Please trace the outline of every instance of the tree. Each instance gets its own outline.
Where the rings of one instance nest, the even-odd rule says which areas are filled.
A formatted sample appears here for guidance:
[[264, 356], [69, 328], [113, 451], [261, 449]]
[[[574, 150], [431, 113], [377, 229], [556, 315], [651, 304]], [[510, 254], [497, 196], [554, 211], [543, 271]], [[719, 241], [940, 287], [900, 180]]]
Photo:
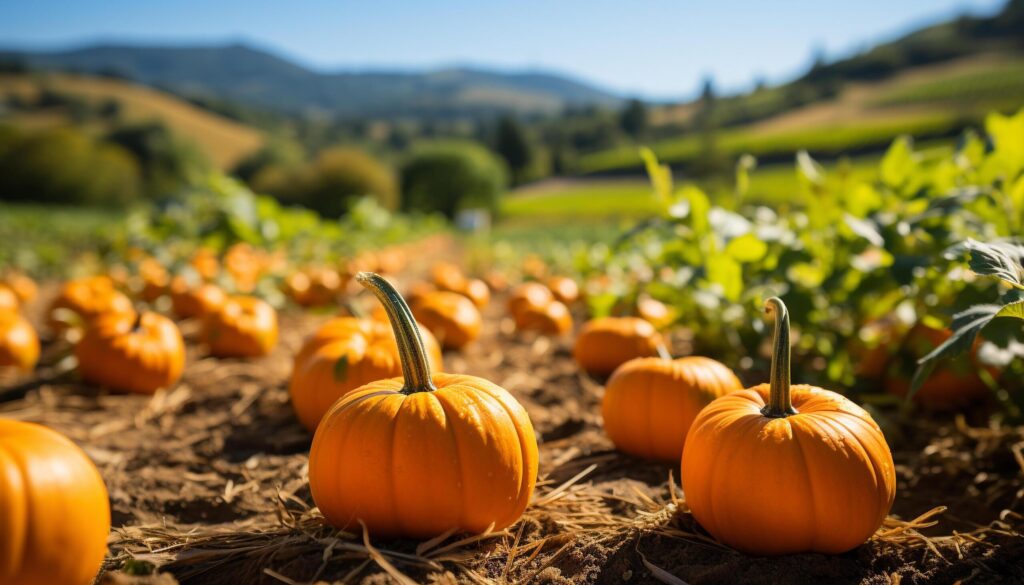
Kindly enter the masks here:
[[454, 218], [457, 212], [464, 209], [484, 208], [494, 212], [498, 210], [499, 198], [506, 186], [506, 176], [504, 166], [497, 157], [481, 145], [471, 142], [444, 142], [419, 145], [402, 168], [401, 174], [402, 194], [401, 207], [403, 211], [418, 211], [442, 214], [449, 218]]
[[724, 170], [725, 163], [718, 152], [717, 145], [717, 121], [716, 116], [717, 98], [713, 79], [710, 75], [705, 78], [698, 105], [698, 109], [694, 116], [694, 124], [701, 140], [701, 152], [696, 161], [695, 173], [700, 174], [711, 175]]
[[518, 183], [525, 179], [525, 174], [533, 159], [533, 154], [531, 146], [520, 124], [514, 119], [510, 117], [502, 117], [498, 123], [495, 139], [495, 150], [505, 161], [512, 175], [513, 182]]
[[628, 134], [635, 139], [639, 139], [646, 132], [648, 121], [647, 109], [644, 103], [637, 99], [630, 99], [620, 113], [619, 121], [622, 129]]

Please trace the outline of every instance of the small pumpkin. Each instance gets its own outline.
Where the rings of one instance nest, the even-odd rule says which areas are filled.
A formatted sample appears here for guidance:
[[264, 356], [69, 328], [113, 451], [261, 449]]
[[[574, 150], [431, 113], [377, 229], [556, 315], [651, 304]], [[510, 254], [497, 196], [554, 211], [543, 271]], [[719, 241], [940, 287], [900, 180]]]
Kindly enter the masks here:
[[7, 273], [1, 283], [14, 292], [17, 297], [20, 304], [23, 305], [30, 303], [35, 299], [38, 293], [38, 287], [35, 281], [24, 273], [11, 271]]
[[713, 400], [730, 392], [743, 389], [742, 384], [731, 369], [717, 361], [706, 357], [694, 356], [673, 359], [667, 355], [663, 357], [635, 358], [617, 368], [607, 384], [602, 403], [602, 412], [606, 434], [620, 451], [646, 458], [678, 462], [682, 455], [686, 435], [698, 413]]
[[658, 355], [660, 347], [664, 346], [664, 341], [653, 325], [642, 319], [634, 317], [603, 317], [587, 322], [578, 336], [573, 353], [578, 364], [587, 372], [594, 375], [608, 375], [625, 362], [638, 357], [650, 357]]
[[0, 419], [0, 478], [0, 528], [0, 583], [7, 585], [30, 585], [53, 584], [84, 585], [90, 583], [98, 572], [107, 552], [107, 540], [111, 527], [108, 492], [96, 467], [82, 450], [64, 436], [41, 425], [13, 420]]
[[507, 300], [507, 306], [510, 314], [514, 317], [521, 312], [525, 310], [536, 311], [545, 307], [554, 300], [554, 296], [550, 289], [538, 282], [526, 282], [515, 287], [510, 294]]
[[38, 360], [40, 352], [40, 343], [35, 330], [26, 318], [15, 311], [0, 311], [0, 367], [9, 366], [14, 366], [26, 372], [31, 371], [35, 366]]
[[[991, 398], [993, 393], [978, 373], [983, 367], [995, 379], [1001, 374], [997, 368], [986, 366], [977, 359], [977, 351], [983, 340], [977, 338], [967, 357], [941, 363], [922, 384], [913, 398], [916, 403], [928, 409], [938, 411], [951, 411], [963, 409]], [[925, 356], [952, 336], [952, 332], [947, 329], [939, 329], [920, 323], [908, 331], [901, 348], [886, 367], [885, 390], [892, 394], [905, 397], [910, 388], [910, 381], [906, 378], [919, 359]]]
[[141, 285], [138, 290], [139, 297], [150, 304], [166, 293], [170, 282], [170, 277], [167, 270], [155, 258], [147, 258], [139, 264], [139, 276], [141, 281]]
[[783, 301], [774, 297], [766, 301], [766, 311], [775, 321], [770, 383], [721, 396], [699, 413], [686, 438], [681, 467], [681, 476], [687, 503], [697, 521], [718, 540], [748, 554], [777, 555], [810, 552], [840, 554], [861, 545], [877, 530], [891, 508], [895, 493], [895, 472], [891, 452], [879, 427], [867, 412], [838, 393], [807, 385], [790, 386], [789, 316]]
[[437, 291], [424, 295], [415, 306], [415, 314], [418, 321], [431, 331], [445, 348], [459, 349], [478, 338], [482, 328], [482, 317], [476, 306], [466, 297], [460, 294], [448, 291]]
[[74, 348], [80, 374], [88, 382], [115, 390], [144, 394], [153, 394], [157, 389], [170, 387], [180, 379], [185, 363], [185, 348], [181, 333], [173, 321], [157, 313], [145, 312], [137, 314], [111, 314], [102, 316], [93, 321]]
[[101, 315], [112, 313], [124, 315], [134, 315], [134, 308], [130, 299], [114, 287], [113, 281], [104, 275], [70, 280], [63, 285], [58, 295], [51, 304], [49, 310], [51, 328], [59, 334], [70, 326], [81, 325], [86, 326]]
[[641, 296], [636, 303], [636, 315], [645, 320], [651, 323], [658, 329], [662, 329], [670, 325], [675, 318], [675, 314], [673, 310], [660, 301], [648, 296]]
[[321, 268], [294, 272], [286, 280], [286, 294], [299, 305], [306, 307], [318, 307], [331, 305], [336, 303], [344, 284], [342, 277], [337, 271], [329, 268]]
[[487, 284], [482, 280], [474, 278], [466, 280], [462, 290], [453, 292], [459, 292], [471, 300], [479, 309], [483, 309], [489, 304], [490, 298], [490, 290]]
[[211, 355], [218, 357], [256, 357], [268, 354], [276, 345], [278, 338], [278, 328], [277, 313], [273, 307], [259, 298], [248, 296], [235, 296], [229, 298], [217, 311], [207, 314], [204, 318], [201, 339], [208, 345]]
[[485, 379], [467, 375], [431, 374], [428, 358], [410, 310], [393, 286], [376, 274], [361, 273], [356, 279], [375, 293], [387, 309], [398, 344], [404, 377], [376, 381], [351, 392], [331, 407], [316, 431], [309, 457], [309, 482], [313, 499], [329, 523], [341, 529], [357, 529], [362, 521], [373, 536], [434, 537], [449, 531], [479, 533], [491, 528], [498, 531], [515, 522], [526, 508], [535, 485], [538, 467], [538, 450], [535, 434], [527, 412], [507, 391]]
[[220, 270], [220, 264], [216, 254], [212, 249], [203, 247], [198, 249], [193, 255], [190, 260], [190, 266], [205, 280], [212, 280], [216, 278]]
[[449, 262], [437, 262], [431, 268], [431, 276], [433, 284], [439, 289], [455, 292], [461, 292], [465, 287], [467, 278], [458, 266]]
[[19, 310], [20, 304], [17, 294], [10, 288], [4, 284], [0, 284], [0, 313], [5, 312], [16, 312]]
[[201, 283], [195, 286], [190, 285], [188, 279], [180, 275], [172, 279], [169, 289], [172, 303], [172, 310], [179, 319], [200, 318], [215, 312], [221, 308], [228, 297], [219, 286], [211, 283]]
[[527, 305], [513, 317], [517, 328], [522, 331], [533, 330], [549, 335], [564, 335], [571, 332], [573, 324], [572, 316], [564, 303], [553, 300], [543, 307], [538, 307], [534, 305]]
[[547, 287], [558, 301], [569, 306], [579, 300], [580, 294], [579, 287], [575, 280], [562, 276], [555, 276], [547, 279], [546, 284]]
[[[324, 324], [304, 344], [296, 356], [289, 388], [292, 405], [300, 422], [311, 431], [315, 430], [323, 416], [334, 402], [350, 391], [370, 382], [401, 375], [399, 350], [392, 331], [387, 322], [349, 317], [337, 317]], [[429, 331], [421, 331], [431, 369], [439, 370], [443, 367], [440, 345]]]

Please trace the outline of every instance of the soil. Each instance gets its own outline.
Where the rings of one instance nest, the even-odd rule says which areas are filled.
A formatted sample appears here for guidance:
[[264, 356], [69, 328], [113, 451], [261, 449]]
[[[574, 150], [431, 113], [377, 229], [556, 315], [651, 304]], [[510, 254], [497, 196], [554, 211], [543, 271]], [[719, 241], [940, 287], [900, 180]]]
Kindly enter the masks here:
[[[88, 452], [101, 470], [110, 491], [114, 528], [110, 555], [100, 579], [105, 583], [162, 584], [339, 582], [373, 584], [397, 582], [603, 584], [644, 583], [867, 583], [871, 584], [1024, 583], [1024, 427], [972, 426], [966, 420], [876, 411], [894, 451], [899, 483], [892, 516], [874, 539], [851, 552], [836, 556], [809, 554], [767, 559], [743, 555], [713, 542], [686, 511], [676, 465], [643, 461], [616, 452], [600, 428], [601, 383], [580, 374], [571, 357], [571, 340], [515, 334], [499, 294], [486, 310], [484, 336], [461, 352], [445, 354], [446, 370], [486, 377], [511, 391], [527, 408], [541, 441], [541, 478], [535, 500], [521, 521], [503, 533], [465, 542], [458, 534], [429, 545], [403, 540], [371, 540], [325, 527], [310, 497], [305, 471], [311, 435], [295, 420], [286, 390], [292, 356], [306, 336], [330, 315], [286, 310], [281, 315], [281, 341], [271, 355], [257, 360], [220, 360], [208, 357], [191, 341], [185, 376], [177, 386], [152, 397], [116, 394], [83, 384], [70, 373], [58, 374], [65, 345], [46, 343], [42, 365], [29, 380], [0, 379], [0, 416], [44, 423], [68, 435]], [[29, 313], [41, 327], [43, 302], [38, 300]], [[935, 515], [911, 522], [931, 510]]]

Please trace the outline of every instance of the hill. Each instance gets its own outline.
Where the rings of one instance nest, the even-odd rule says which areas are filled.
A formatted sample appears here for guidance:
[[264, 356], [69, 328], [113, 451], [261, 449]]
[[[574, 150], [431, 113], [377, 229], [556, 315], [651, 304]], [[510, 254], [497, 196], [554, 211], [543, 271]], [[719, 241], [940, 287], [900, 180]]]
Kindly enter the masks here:
[[[230, 169], [240, 160], [260, 147], [265, 139], [260, 131], [205, 110], [164, 92], [130, 82], [100, 77], [64, 74], [10, 74], [0, 74], [0, 104], [15, 97], [23, 102], [35, 102], [45, 91], [95, 104], [117, 103], [121, 120], [132, 122], [160, 120], [176, 134], [191, 141], [209, 157], [219, 168]], [[45, 107], [30, 112], [14, 111], [6, 116], [0, 110], [0, 121], [6, 120], [23, 127], [42, 127], [72, 122], [73, 113], [62, 107]]]
[[312, 70], [266, 51], [243, 44], [222, 46], [192, 47], [149, 47], [126, 45], [102, 45], [47, 52], [1, 51], [0, 59], [21, 63], [35, 69], [75, 71], [121, 76], [154, 86], [164, 87], [186, 96], [212, 97], [290, 113], [317, 111], [354, 116], [481, 116], [507, 111], [524, 114], [556, 112], [570, 105], [617, 105], [621, 99], [608, 92], [569, 77], [545, 72], [521, 72], [507, 73], [471, 68], [452, 68], [426, 72], [395, 72], [381, 71], [324, 73]]

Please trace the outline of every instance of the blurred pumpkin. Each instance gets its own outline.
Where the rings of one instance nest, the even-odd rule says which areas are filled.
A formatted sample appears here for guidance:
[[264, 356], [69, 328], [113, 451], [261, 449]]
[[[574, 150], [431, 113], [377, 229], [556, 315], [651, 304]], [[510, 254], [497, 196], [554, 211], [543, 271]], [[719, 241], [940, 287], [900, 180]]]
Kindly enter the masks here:
[[247, 292], [254, 290], [262, 269], [260, 259], [252, 246], [242, 241], [229, 247], [224, 255], [224, 267], [231, 276], [238, 291]]
[[522, 311], [527, 310], [535, 312], [544, 308], [554, 300], [554, 296], [549, 288], [537, 282], [526, 282], [515, 287], [510, 294], [507, 300], [507, 306], [510, 314], [514, 317]]
[[20, 304], [23, 305], [30, 303], [37, 297], [38, 291], [38, 287], [35, 281], [28, 276], [22, 273], [13, 271], [6, 274], [0, 283], [10, 289], [17, 297]]
[[94, 276], [67, 281], [62, 287], [58, 295], [52, 302], [49, 309], [49, 324], [54, 331], [59, 333], [70, 327], [87, 326], [99, 316], [107, 314], [134, 315], [135, 311], [130, 299], [115, 288], [112, 280], [104, 276]]
[[892, 456], [881, 430], [868, 413], [839, 394], [809, 385], [790, 386], [789, 317], [783, 301], [773, 297], [766, 302], [766, 309], [775, 322], [770, 383], [721, 396], [699, 413], [686, 439], [680, 472], [688, 505], [697, 521], [720, 542], [749, 554], [777, 555], [813, 552], [838, 555], [864, 543], [879, 527], [890, 510], [895, 494], [895, 473]]
[[573, 352], [577, 363], [587, 372], [594, 375], [608, 375], [625, 362], [638, 357], [651, 357], [659, 354], [659, 347], [664, 347], [664, 340], [651, 323], [637, 317], [604, 317], [589, 321], [585, 324], [578, 337]]
[[211, 283], [200, 283], [194, 286], [184, 277], [179, 275], [173, 278], [169, 287], [173, 313], [180, 319], [195, 318], [200, 318], [217, 311], [222, 307], [228, 297], [221, 288]]
[[638, 358], [628, 361], [616, 370], [607, 384], [602, 404], [605, 431], [618, 450], [641, 457], [678, 462], [682, 455], [686, 435], [698, 413], [714, 399], [731, 392], [743, 389], [741, 382], [727, 366], [710, 358], [692, 356], [675, 359], [659, 357]]
[[216, 278], [220, 270], [220, 264], [216, 254], [213, 250], [204, 247], [197, 250], [191, 258], [189, 264], [204, 280], [212, 280]]
[[85, 585], [93, 581], [107, 553], [107, 541], [111, 526], [108, 492], [96, 467], [83, 451], [63, 435], [37, 424], [0, 418], [0, 511], [0, 583], [7, 585]]
[[[370, 382], [402, 375], [398, 347], [391, 329], [387, 322], [349, 317], [337, 317], [324, 324], [303, 345], [295, 359], [289, 390], [293, 407], [300, 422], [310, 431], [314, 431], [324, 415], [333, 403], [350, 391]], [[423, 331], [422, 336], [431, 368], [437, 370], [443, 369], [441, 349], [437, 341], [429, 331]]]
[[465, 281], [464, 288], [460, 291], [454, 291], [464, 295], [472, 301], [477, 308], [482, 309], [488, 305], [490, 300], [490, 289], [484, 281], [479, 279], [470, 279]]
[[9, 366], [14, 366], [26, 372], [31, 371], [35, 366], [38, 360], [40, 352], [40, 343], [35, 330], [26, 318], [15, 311], [6, 311], [0, 310], [0, 367]]
[[504, 273], [497, 270], [491, 270], [486, 275], [484, 280], [492, 291], [497, 291], [502, 292], [508, 289], [509, 285], [509, 281], [507, 276]]
[[516, 521], [527, 506], [535, 485], [538, 467], [538, 448], [528, 413], [507, 391], [484, 379], [466, 375], [431, 374], [427, 355], [409, 308], [390, 284], [378, 275], [360, 274], [356, 280], [371, 289], [387, 308], [398, 343], [404, 377], [376, 381], [351, 392], [332, 406], [316, 431], [309, 459], [309, 481], [312, 498], [329, 523], [341, 529], [358, 529], [360, 521], [374, 537], [391, 536], [431, 538], [451, 531], [481, 533], [489, 529], [499, 531]]
[[[930, 410], [943, 411], [959, 410], [991, 398], [992, 392], [979, 374], [979, 370], [987, 367], [978, 361], [977, 352], [982, 340], [977, 337], [969, 355], [953, 361], [942, 362], [923, 383], [914, 396], [914, 401]], [[884, 369], [886, 373], [884, 384], [887, 392], [899, 396], [905, 396], [911, 387], [907, 376], [912, 374], [918, 360], [929, 353], [951, 337], [952, 332], [947, 329], [938, 329], [919, 323], [910, 330], [896, 354], [888, 362]], [[987, 372], [995, 378], [999, 377], [998, 369], [989, 367]]]
[[476, 306], [466, 297], [457, 293], [446, 291], [437, 291], [426, 294], [415, 306], [415, 313], [417, 320], [433, 333], [445, 348], [459, 349], [478, 338], [482, 327], [482, 317]]
[[538, 307], [534, 305], [528, 305], [515, 314], [514, 319], [517, 329], [523, 331], [530, 330], [537, 331], [549, 335], [564, 335], [572, 331], [573, 322], [570, 312], [564, 304], [556, 300], [553, 300], [543, 307]]
[[546, 284], [547, 287], [558, 301], [567, 305], [575, 303], [579, 298], [580, 294], [578, 285], [573, 279], [562, 276], [555, 276], [547, 279]]
[[286, 294], [299, 305], [306, 307], [321, 307], [335, 304], [342, 291], [344, 281], [338, 272], [329, 268], [317, 268], [295, 272], [286, 279]]
[[185, 349], [181, 333], [173, 321], [157, 313], [144, 312], [139, 314], [108, 314], [94, 320], [74, 349], [80, 374], [85, 381], [115, 390], [144, 394], [153, 394], [158, 389], [171, 387], [179, 380], [185, 365]]
[[139, 275], [141, 282], [141, 286], [138, 293], [139, 297], [145, 301], [151, 303], [157, 300], [161, 296], [166, 293], [170, 282], [170, 278], [169, 274], [162, 264], [153, 258], [147, 258], [139, 264]]
[[637, 299], [636, 306], [637, 316], [649, 322], [659, 329], [662, 329], [671, 324], [675, 317], [674, 312], [665, 304], [653, 298], [646, 296], [642, 296]]
[[17, 294], [10, 288], [4, 284], [0, 284], [0, 313], [5, 312], [16, 312], [19, 310], [20, 304]]
[[256, 357], [268, 354], [276, 345], [278, 337], [278, 324], [276, 310], [263, 300], [249, 296], [235, 296], [226, 300], [218, 310], [204, 316], [201, 338], [209, 347], [211, 355], [218, 357]]
[[431, 268], [431, 278], [433, 283], [438, 289], [455, 292], [460, 292], [464, 290], [467, 279], [462, 270], [455, 264], [448, 262], [436, 262]]

